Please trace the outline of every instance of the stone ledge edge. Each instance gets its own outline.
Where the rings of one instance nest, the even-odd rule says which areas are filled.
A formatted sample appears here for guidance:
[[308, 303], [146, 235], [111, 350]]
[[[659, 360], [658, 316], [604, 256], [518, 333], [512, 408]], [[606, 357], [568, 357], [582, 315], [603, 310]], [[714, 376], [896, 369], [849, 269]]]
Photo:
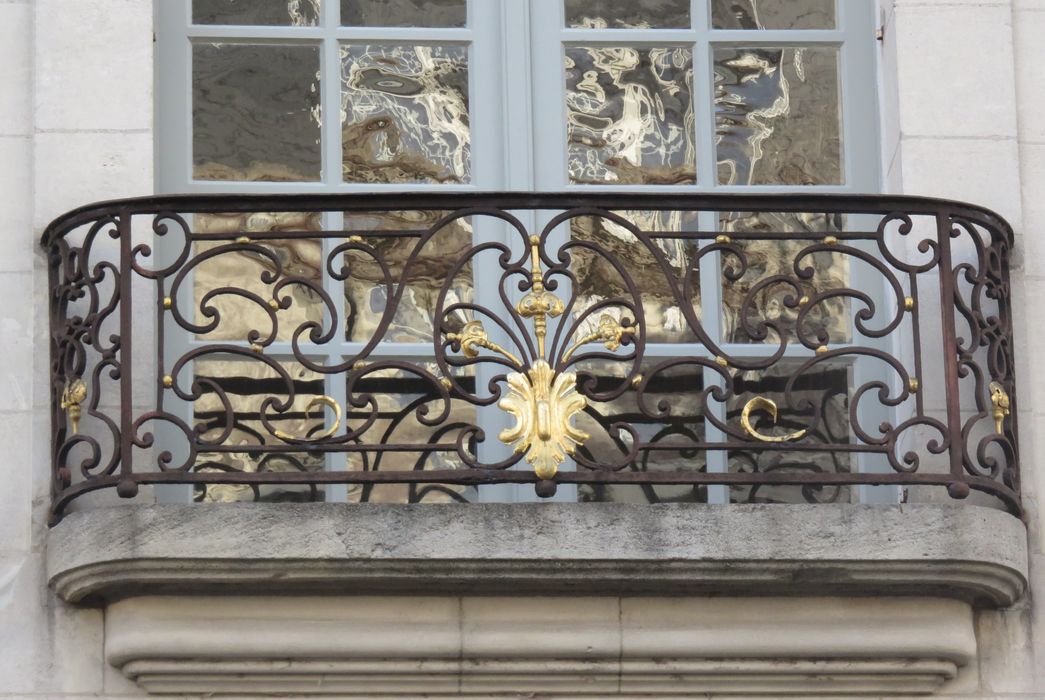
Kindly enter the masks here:
[[[1027, 586], [1027, 543], [1023, 523], [1004, 512], [972, 506], [645, 506], [570, 504], [435, 506], [347, 506], [339, 504], [244, 504], [236, 506], [130, 506], [74, 513], [49, 533], [48, 579], [58, 595], [66, 601], [91, 604], [146, 594], [281, 593], [502, 594], [518, 587], [544, 595], [587, 593], [591, 595], [938, 595], [988, 607], [1004, 607], [1018, 600]], [[563, 531], [582, 535], [557, 548], [554, 544]], [[515, 539], [502, 540], [505, 526], [515, 533]], [[301, 556], [305, 547], [315, 556]]]

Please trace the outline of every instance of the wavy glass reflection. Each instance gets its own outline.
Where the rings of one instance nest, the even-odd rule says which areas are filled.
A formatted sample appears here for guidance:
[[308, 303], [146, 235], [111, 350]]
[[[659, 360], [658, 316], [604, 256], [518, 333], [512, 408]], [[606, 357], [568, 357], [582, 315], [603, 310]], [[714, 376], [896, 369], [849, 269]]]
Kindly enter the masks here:
[[[432, 339], [435, 312], [440, 292], [449, 284], [444, 304], [472, 303], [474, 295], [471, 262], [466, 262], [455, 272], [458, 262], [465, 260], [472, 245], [472, 228], [470, 218], [457, 218], [433, 230], [447, 212], [429, 211], [401, 211], [376, 214], [345, 214], [345, 229], [360, 237], [357, 241], [346, 241], [343, 258], [346, 274], [344, 283], [346, 340], [364, 342], [373, 336], [389, 311], [393, 314], [384, 337], [388, 342], [426, 342]], [[448, 328], [456, 330], [471, 318], [462, 312], [449, 319]], [[398, 303], [392, 302], [398, 292]], [[431, 231], [431, 238], [423, 240]]]
[[716, 29], [769, 30], [834, 29], [836, 25], [835, 0], [711, 0], [712, 18], [712, 27]]
[[565, 0], [565, 12], [566, 26], [573, 28], [690, 28], [690, 0]]
[[470, 132], [468, 108], [468, 48], [462, 45], [440, 45], [344, 44], [341, 49], [343, 179], [347, 182], [374, 183], [466, 183], [470, 181]]
[[[583, 415], [577, 421], [578, 426], [593, 437], [579, 451], [580, 458], [597, 465], [616, 465], [627, 462], [625, 469], [635, 472], [665, 471], [678, 472], [706, 472], [706, 451], [693, 446], [705, 440], [703, 367], [684, 358], [648, 360], [642, 366], [643, 394], [629, 391], [614, 398], [601, 401], [591, 400]], [[587, 484], [577, 487], [580, 501], [657, 503], [666, 502], [707, 502], [707, 488], [699, 485], [642, 485]], [[625, 364], [598, 361], [577, 364], [581, 382], [593, 381], [593, 395], [612, 393], [627, 381]], [[636, 444], [636, 436], [645, 447], [628, 460]], [[670, 407], [665, 412], [662, 403]]]
[[715, 136], [719, 183], [730, 185], [828, 185], [844, 183], [842, 152], [838, 49], [825, 47], [761, 48], [719, 48], [714, 51], [715, 108], [716, 116]]
[[304, 26], [309, 27], [318, 25], [321, 4], [320, 0], [192, 0], [192, 22], [198, 24], [260, 25], [279, 26]]
[[[624, 219], [626, 224], [603, 217], [578, 217], [571, 221], [571, 244], [567, 247], [573, 260], [575, 303], [574, 317], [578, 318], [593, 306], [611, 304], [614, 299], [631, 300], [626, 281], [615, 263], [620, 262], [642, 287], [641, 301], [646, 324], [647, 342], [656, 343], [696, 342], [697, 338], [686, 318], [672, 284], [676, 285], [697, 320], [703, 316], [700, 298], [700, 275], [696, 241], [670, 235], [681, 232], [695, 232], [698, 227], [696, 214], [692, 212], [623, 211], [614, 213]], [[661, 262], [651, 249], [639, 243], [630, 227], [646, 233], [661, 232], [669, 235], [654, 238], [653, 243], [670, 275], [666, 275]], [[604, 309], [622, 320], [629, 315], [621, 306]], [[599, 314], [594, 314], [587, 319], [586, 332], [598, 321]]]
[[[327, 419], [322, 408], [308, 407], [311, 400], [325, 393], [323, 377], [292, 361], [271, 360], [267, 363], [220, 358], [196, 360], [194, 380], [200, 394], [192, 403], [193, 418], [199, 432], [201, 444], [222, 445], [223, 451], [207, 452], [205, 446], [198, 455], [192, 470], [198, 473], [217, 472], [298, 472], [321, 471], [324, 467], [324, 455], [305, 451], [272, 453], [251, 448], [286, 443], [276, 434], [281, 432], [293, 436], [306, 436], [321, 432]], [[323, 492], [315, 485], [279, 485], [257, 486], [234, 484], [209, 484], [195, 487], [195, 501], [228, 502], [250, 500], [281, 501], [311, 501], [323, 499]], [[275, 404], [265, 405], [270, 396], [276, 400]]]
[[192, 88], [193, 112], [193, 178], [203, 180], [262, 181], [312, 181], [320, 178], [320, 91], [318, 46], [296, 44], [198, 43], [193, 44]]
[[[197, 261], [192, 267], [193, 311], [189, 316], [198, 328], [197, 337], [253, 343], [260, 339], [289, 342], [302, 324], [322, 322], [325, 307], [319, 292], [323, 287], [323, 255], [321, 239], [296, 237], [251, 239], [245, 242], [241, 237], [251, 233], [294, 232], [319, 232], [322, 228], [322, 216], [317, 213], [258, 213], [247, 214], [209, 214], [194, 216], [195, 231], [201, 234], [228, 234], [228, 239], [198, 241], [195, 246]], [[176, 277], [170, 295], [184, 304], [182, 285]], [[274, 302], [280, 305], [275, 310], [269, 305]]]
[[696, 182], [695, 162], [694, 119], [692, 100], [693, 61], [691, 49], [678, 47], [593, 47], [571, 46], [565, 52], [568, 143], [568, 171], [571, 182], [593, 184], [692, 184]]
[[[756, 397], [764, 397], [775, 402], [779, 410], [776, 422], [763, 412], [752, 414], [753, 427], [761, 434], [772, 436], [805, 430], [802, 446], [850, 444], [849, 399], [853, 384], [851, 366], [837, 361], [826, 361], [813, 364], [788, 361], [764, 370], [739, 372], [734, 381], [735, 395], [727, 402], [727, 420], [730, 426], [739, 427], [741, 413], [746, 403]], [[846, 451], [767, 450], [754, 446], [750, 449], [729, 451], [729, 472], [769, 474], [783, 472], [814, 473], [847, 473], [853, 470], [853, 456]], [[730, 490], [731, 502], [764, 503], [849, 502], [853, 491], [847, 486], [733, 485]]]
[[[356, 437], [353, 442], [377, 445], [406, 444], [431, 447], [408, 452], [349, 453], [346, 457], [348, 471], [400, 471], [457, 470], [466, 467], [460, 453], [475, 457], [476, 406], [466, 401], [454, 399], [445, 402], [431, 381], [411, 370], [393, 367], [383, 368], [378, 364], [349, 376], [347, 383], [347, 427]], [[461, 502], [474, 499], [474, 489], [458, 485], [430, 484], [349, 485], [348, 498], [350, 502]], [[464, 368], [455, 375], [455, 380], [465, 391], [474, 392], [476, 388], [472, 368]], [[415, 363], [429, 372], [439, 372], [435, 363]], [[437, 415], [444, 418], [435, 425], [430, 424]]]
[[734, 213], [722, 215], [720, 227], [725, 234], [748, 233], [762, 234], [767, 237], [740, 238], [722, 249], [722, 334], [726, 342], [779, 344], [783, 340], [815, 347], [829, 343], [845, 343], [852, 339], [849, 297], [835, 294], [851, 286], [850, 255], [833, 252], [821, 239], [842, 230], [842, 217], [819, 214], [764, 213]]
[[429, 27], [464, 27], [467, 19], [467, 0], [341, 0], [341, 23], [345, 26]]

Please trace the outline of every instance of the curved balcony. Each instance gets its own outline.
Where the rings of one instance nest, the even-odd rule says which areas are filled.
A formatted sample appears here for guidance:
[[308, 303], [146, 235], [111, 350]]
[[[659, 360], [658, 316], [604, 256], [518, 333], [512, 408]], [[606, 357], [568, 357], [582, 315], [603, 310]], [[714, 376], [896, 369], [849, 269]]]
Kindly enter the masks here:
[[489, 484], [530, 484], [541, 497], [656, 502], [895, 502], [966, 498], [976, 491], [1021, 514], [1009, 270], [1013, 231], [997, 214], [964, 203], [909, 197], [808, 195], [542, 194], [408, 194], [154, 197], [93, 204], [57, 218], [42, 237], [50, 265], [53, 523], [84, 495], [108, 488], [129, 499], [147, 487], [184, 485], [185, 500], [468, 501]]

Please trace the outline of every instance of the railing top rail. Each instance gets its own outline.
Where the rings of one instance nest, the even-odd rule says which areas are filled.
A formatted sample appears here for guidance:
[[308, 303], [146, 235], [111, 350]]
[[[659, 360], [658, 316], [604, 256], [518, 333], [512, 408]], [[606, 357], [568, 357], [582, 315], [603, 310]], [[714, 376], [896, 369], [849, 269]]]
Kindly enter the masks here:
[[797, 212], [860, 214], [881, 214], [895, 211], [910, 215], [930, 215], [945, 211], [954, 216], [971, 220], [991, 228], [1002, 234], [1011, 246], [1014, 236], [1012, 227], [1002, 216], [987, 208], [955, 200], [905, 195], [853, 194], [796, 192], [776, 193], [683, 193], [673, 192], [641, 193], [602, 191], [580, 192], [385, 192], [367, 193], [203, 194], [182, 194], [115, 199], [84, 205], [59, 216], [46, 227], [40, 243], [46, 250], [59, 238], [79, 226], [110, 213], [145, 214], [171, 211], [184, 214], [249, 212], [262, 210], [305, 211], [364, 211], [450, 209], [485, 207], [510, 210], [565, 209], [588, 207], [611, 209]]

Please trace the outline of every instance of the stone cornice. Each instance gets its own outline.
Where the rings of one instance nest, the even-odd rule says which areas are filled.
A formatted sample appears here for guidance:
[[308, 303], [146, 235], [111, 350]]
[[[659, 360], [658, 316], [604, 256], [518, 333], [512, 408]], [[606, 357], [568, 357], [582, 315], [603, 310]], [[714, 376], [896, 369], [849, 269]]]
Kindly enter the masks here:
[[1026, 532], [1022, 523], [1005, 512], [968, 505], [916, 505], [889, 507], [842, 505], [738, 505], [734, 506], [589, 504], [544, 504], [407, 505], [280, 504], [164, 505], [114, 507], [71, 514], [49, 533], [48, 580], [63, 600], [92, 604], [141, 595], [295, 594], [578, 595], [934, 596], [960, 599], [981, 606], [1008, 606], [1021, 596], [1027, 580]]

